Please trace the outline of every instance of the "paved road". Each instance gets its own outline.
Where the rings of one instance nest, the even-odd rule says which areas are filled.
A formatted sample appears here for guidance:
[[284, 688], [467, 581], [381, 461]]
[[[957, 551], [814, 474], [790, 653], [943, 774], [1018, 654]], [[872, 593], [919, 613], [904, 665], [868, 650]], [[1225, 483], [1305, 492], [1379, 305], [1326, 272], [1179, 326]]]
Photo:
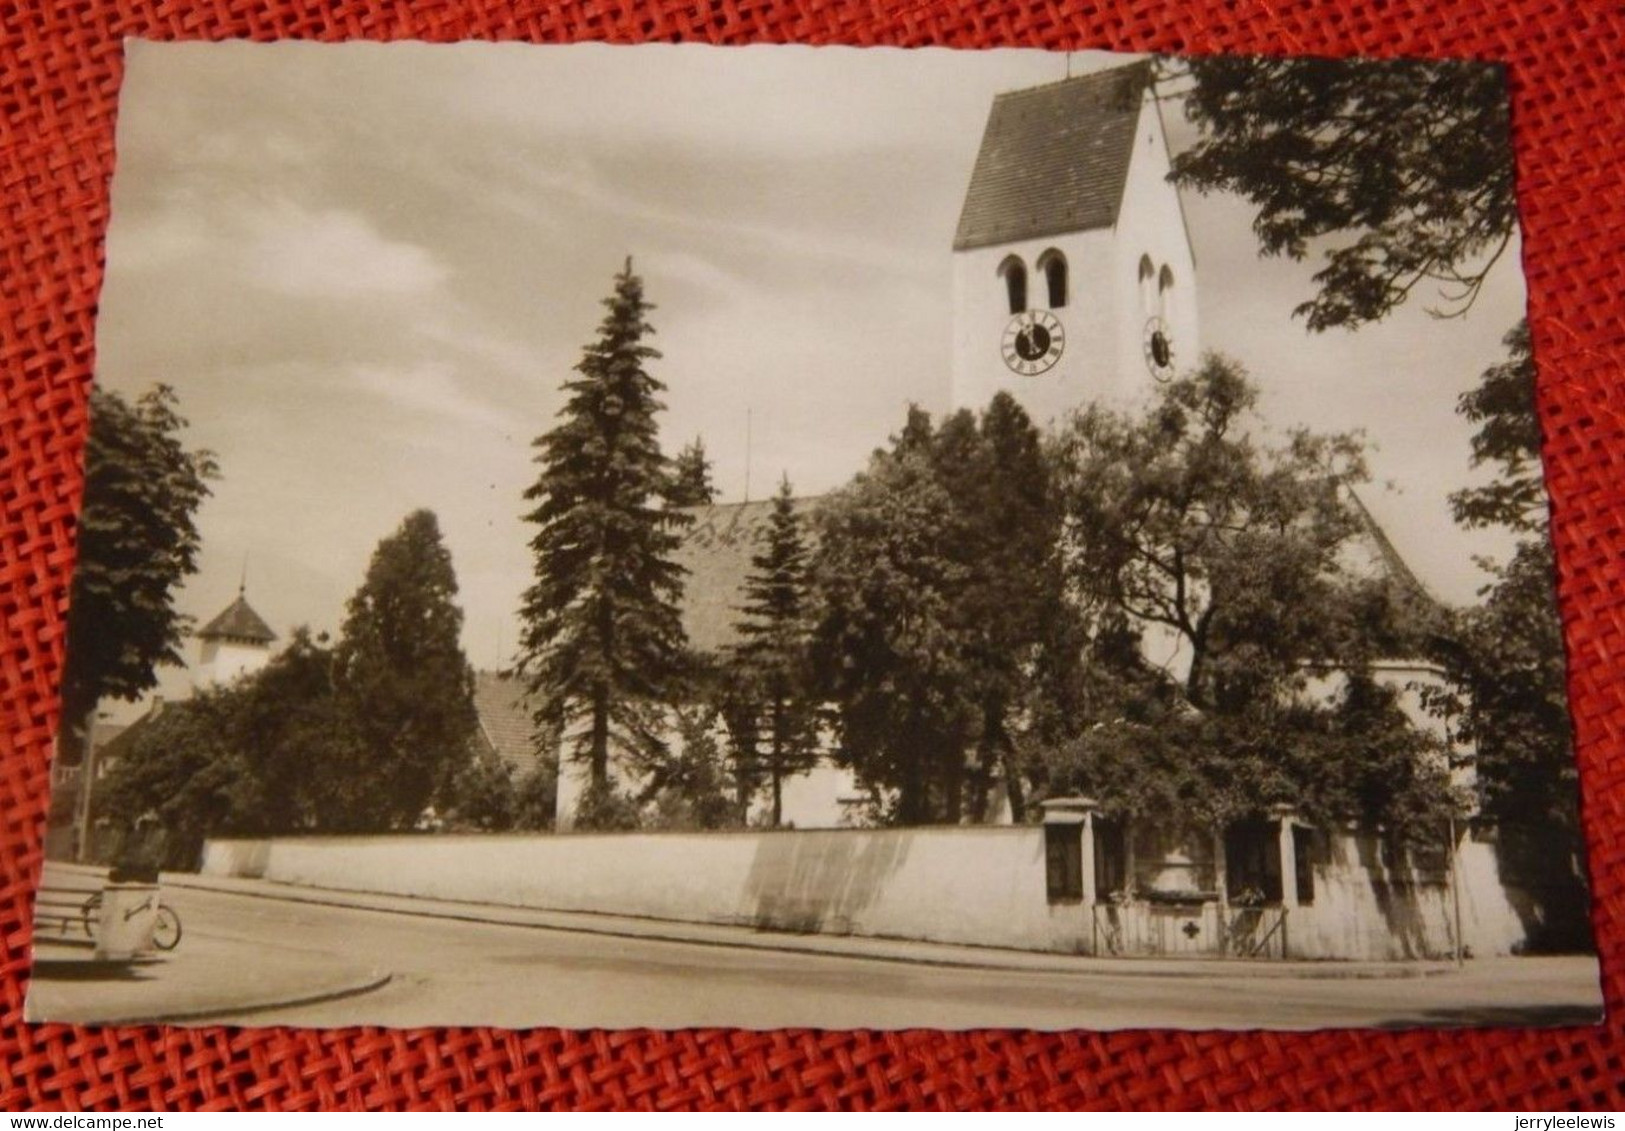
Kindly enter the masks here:
[[339, 964], [384, 967], [395, 974], [390, 985], [363, 995], [314, 1005], [258, 1012], [246, 1020], [256, 1024], [327, 1025], [353, 1024], [608, 1027], [930, 1027], [949, 1028], [1294, 1027], [1584, 1023], [1596, 1015], [1596, 967], [1589, 959], [1524, 959], [1470, 964], [1464, 973], [1422, 978], [1339, 980], [1264, 980], [1239, 976], [1179, 978], [946, 968], [871, 959], [762, 951], [428, 918], [403, 914], [287, 902], [198, 890], [171, 890], [167, 897], [185, 918], [187, 941], [173, 959], [178, 965], [192, 946], [218, 953], [240, 947], [245, 970], [273, 948], [278, 963], [309, 962], [313, 975]]

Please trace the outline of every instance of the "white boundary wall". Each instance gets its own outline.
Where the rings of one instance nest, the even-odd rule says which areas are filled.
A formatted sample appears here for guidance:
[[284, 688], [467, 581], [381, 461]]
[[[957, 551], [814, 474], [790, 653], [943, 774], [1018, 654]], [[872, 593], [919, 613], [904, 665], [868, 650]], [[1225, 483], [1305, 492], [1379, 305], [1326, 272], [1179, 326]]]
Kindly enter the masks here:
[[[1035, 826], [757, 832], [326, 837], [208, 841], [201, 870], [207, 875], [249, 877], [308, 887], [751, 927], [802, 933], [848, 934], [1084, 954], [1094, 947], [1090, 910], [1079, 904], [1050, 905], [1046, 898], [1043, 830]], [[1290, 958], [1393, 959], [1446, 956], [1453, 950], [1453, 908], [1443, 879], [1391, 872], [1375, 859], [1375, 846], [1351, 834], [1336, 834], [1315, 867], [1315, 902], [1288, 914]], [[1493, 846], [1464, 842], [1459, 860], [1464, 940], [1477, 956], [1512, 953], [1524, 940], [1524, 927], [1497, 873]]]
[[1042, 950], [1080, 951], [1088, 948], [1088, 921], [1077, 906], [1050, 907], [1046, 902], [1042, 833], [1033, 827], [708, 833], [345, 837], [207, 842], [202, 871], [209, 875], [258, 877], [296, 885], [548, 909], [739, 925], [804, 933], [854, 934]]

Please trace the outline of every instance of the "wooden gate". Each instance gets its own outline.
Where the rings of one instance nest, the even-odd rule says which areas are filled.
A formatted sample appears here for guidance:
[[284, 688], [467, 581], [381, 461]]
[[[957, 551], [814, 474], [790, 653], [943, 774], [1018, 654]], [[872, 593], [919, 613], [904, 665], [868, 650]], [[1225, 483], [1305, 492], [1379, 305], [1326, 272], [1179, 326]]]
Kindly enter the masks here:
[[1098, 904], [1093, 909], [1094, 954], [1101, 956], [1285, 958], [1286, 948], [1286, 909], [1281, 907], [1253, 907], [1229, 909], [1225, 914], [1217, 903], [1137, 902], [1124, 904]]
[[1286, 955], [1287, 929], [1287, 911], [1286, 907], [1273, 906], [1269, 907], [1245, 907], [1232, 909], [1225, 929], [1225, 952], [1234, 957], [1284, 959]]

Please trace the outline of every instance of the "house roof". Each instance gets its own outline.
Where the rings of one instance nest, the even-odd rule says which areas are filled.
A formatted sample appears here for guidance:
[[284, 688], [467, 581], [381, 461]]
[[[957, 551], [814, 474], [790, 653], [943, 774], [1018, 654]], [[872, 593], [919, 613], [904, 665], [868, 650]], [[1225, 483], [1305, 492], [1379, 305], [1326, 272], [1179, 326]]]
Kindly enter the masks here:
[[93, 749], [99, 750], [105, 747], [125, 731], [132, 723], [99, 720], [92, 723], [90, 744]]
[[225, 638], [250, 642], [268, 644], [276, 639], [275, 634], [260, 615], [249, 606], [241, 590], [236, 600], [207, 624], [197, 634], [200, 639]]
[[[683, 625], [691, 647], [702, 652], [718, 652], [737, 640], [736, 627], [745, 598], [744, 590], [761, 534], [774, 508], [772, 498], [757, 501], [682, 508], [694, 518], [673, 558], [687, 571], [682, 608]], [[796, 511], [805, 518], [818, 508], [821, 498], [795, 499]], [[814, 534], [809, 526], [803, 528], [810, 546]]]
[[539, 762], [533, 738], [534, 727], [532, 705], [520, 679], [503, 673], [479, 671], [474, 676], [474, 703], [481, 736], [517, 777], [534, 769]]
[[962, 250], [1062, 233], [1106, 228], [1115, 224], [1124, 193], [1144, 93], [1151, 80], [1150, 62], [1141, 62], [996, 96], [991, 110], [960, 217], [953, 249]]
[[155, 698], [143, 714], [104, 737], [99, 737], [100, 723], [91, 733], [100, 766], [104, 772], [131, 751], [160, 714], [170, 706], [161, 698]]

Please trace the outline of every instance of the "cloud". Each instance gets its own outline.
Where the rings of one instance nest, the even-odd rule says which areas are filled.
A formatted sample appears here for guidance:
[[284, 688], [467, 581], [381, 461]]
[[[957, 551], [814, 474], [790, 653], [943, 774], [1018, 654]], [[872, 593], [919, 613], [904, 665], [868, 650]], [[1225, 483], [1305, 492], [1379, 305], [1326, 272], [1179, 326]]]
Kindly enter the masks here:
[[468, 390], [459, 382], [450, 366], [433, 361], [407, 366], [390, 367], [368, 364], [352, 367], [351, 376], [357, 389], [384, 402], [388, 406], [421, 417], [425, 416], [441, 423], [457, 422], [478, 430], [508, 435], [522, 431], [524, 422]]
[[139, 273], [152, 272], [159, 273], [182, 268], [209, 249], [210, 243], [208, 226], [197, 211], [171, 208], [149, 216], [142, 216], [111, 228], [107, 240], [107, 258], [109, 263], [116, 263], [122, 272]]
[[245, 217], [246, 234], [239, 257], [249, 279], [260, 287], [300, 297], [344, 299], [368, 295], [409, 296], [433, 291], [443, 283], [447, 272], [433, 254], [419, 245], [389, 239], [378, 232], [364, 216], [343, 210], [309, 211], [285, 201]]

